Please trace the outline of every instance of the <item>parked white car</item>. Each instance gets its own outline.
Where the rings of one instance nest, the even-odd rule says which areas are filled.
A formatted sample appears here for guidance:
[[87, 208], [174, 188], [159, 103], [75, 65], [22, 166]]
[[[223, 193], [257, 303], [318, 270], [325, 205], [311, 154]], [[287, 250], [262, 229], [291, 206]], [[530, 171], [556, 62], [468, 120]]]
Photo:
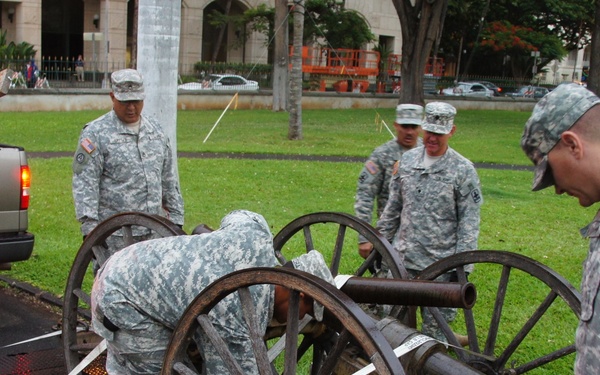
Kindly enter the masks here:
[[490, 97], [490, 98], [494, 96], [494, 91], [488, 88], [482, 84], [477, 82], [459, 82], [457, 86], [450, 88], [445, 89], [442, 91], [444, 95], [453, 96], [483, 97]]
[[231, 90], [240, 91], [244, 90], [253, 91], [259, 91], [259, 86], [256, 81], [248, 80], [241, 76], [237, 75], [221, 75], [216, 74], [212, 75], [208, 75], [211, 82], [211, 88], [215, 90]]
[[228, 74], [212, 74], [207, 77], [201, 82], [192, 82], [179, 85], [177, 89], [186, 90], [221, 90], [244, 91], [259, 91], [259, 86], [256, 81], [248, 80], [241, 76]]
[[198, 82], [189, 82], [187, 83], [178, 85], [178, 89], [181, 90], [188, 90], [193, 91], [206, 89], [208, 87], [203, 87], [202, 83]]

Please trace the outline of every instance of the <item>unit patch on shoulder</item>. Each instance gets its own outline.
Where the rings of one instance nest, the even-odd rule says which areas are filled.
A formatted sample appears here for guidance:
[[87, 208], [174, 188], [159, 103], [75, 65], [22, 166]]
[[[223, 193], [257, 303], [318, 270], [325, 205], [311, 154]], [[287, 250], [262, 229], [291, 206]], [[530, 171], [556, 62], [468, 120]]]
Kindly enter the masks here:
[[91, 154], [96, 148], [96, 147], [88, 138], [84, 138], [80, 144], [83, 149], [89, 154]]
[[369, 172], [369, 173], [374, 175], [374, 174], [378, 173], [379, 169], [375, 163], [373, 161], [369, 160], [365, 165], [365, 167]]
[[480, 203], [482, 199], [479, 189], [475, 189], [471, 191], [471, 195], [474, 202], [476, 203]]
[[394, 164], [393, 168], [392, 175], [396, 175], [398, 173], [400, 161], [396, 161]]
[[83, 163], [85, 159], [85, 155], [82, 153], [78, 153], [76, 156], [76, 161], [81, 164], [82, 163]]

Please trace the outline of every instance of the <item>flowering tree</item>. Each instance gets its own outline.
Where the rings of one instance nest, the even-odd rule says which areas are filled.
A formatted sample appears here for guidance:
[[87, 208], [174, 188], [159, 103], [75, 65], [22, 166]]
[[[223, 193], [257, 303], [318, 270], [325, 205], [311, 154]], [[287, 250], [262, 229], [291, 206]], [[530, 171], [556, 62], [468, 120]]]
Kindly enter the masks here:
[[[534, 64], [538, 65], [535, 70], [539, 71], [549, 62], [555, 59], [559, 59], [566, 55], [566, 52], [557, 36], [535, 31], [529, 27], [513, 25], [507, 21], [495, 21], [488, 24], [482, 35], [482, 39], [480, 45], [482, 52], [488, 60], [507, 63], [512, 76], [518, 80], [524, 80], [532, 76]], [[531, 52], [539, 52], [541, 58], [535, 59], [531, 56]]]

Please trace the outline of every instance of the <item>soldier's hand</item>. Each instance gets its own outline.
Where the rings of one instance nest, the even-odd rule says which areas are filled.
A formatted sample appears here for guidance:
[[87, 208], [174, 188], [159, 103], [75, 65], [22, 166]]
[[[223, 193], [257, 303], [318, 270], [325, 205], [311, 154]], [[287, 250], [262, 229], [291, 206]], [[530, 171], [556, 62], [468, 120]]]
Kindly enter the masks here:
[[373, 247], [372, 243], [368, 242], [364, 242], [366, 243], [360, 243], [359, 246], [359, 250], [358, 248], [359, 255], [365, 259], [368, 257], [373, 249]]

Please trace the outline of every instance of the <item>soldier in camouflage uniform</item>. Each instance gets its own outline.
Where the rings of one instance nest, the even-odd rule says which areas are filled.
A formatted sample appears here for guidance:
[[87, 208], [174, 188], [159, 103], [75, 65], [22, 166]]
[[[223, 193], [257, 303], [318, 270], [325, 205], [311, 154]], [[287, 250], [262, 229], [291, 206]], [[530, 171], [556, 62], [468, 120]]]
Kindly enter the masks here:
[[[404, 152], [422, 143], [419, 137], [419, 130], [422, 120], [423, 107], [415, 104], [401, 104], [396, 107], [396, 118], [394, 125], [398, 137], [376, 148], [366, 162], [359, 176], [354, 208], [356, 217], [372, 225], [374, 207], [376, 201], [377, 207], [376, 219], [380, 217], [389, 195], [389, 186], [394, 165], [401, 157]], [[372, 249], [372, 245], [363, 237], [359, 235], [359, 254], [366, 259]]]
[[[102, 221], [115, 214], [128, 211], [142, 212], [164, 216], [177, 225], [183, 225], [184, 213], [183, 203], [176, 171], [176, 162], [173, 157], [169, 140], [157, 123], [141, 114], [145, 96], [142, 76], [136, 71], [128, 68], [111, 74], [113, 110], [88, 124], [82, 130], [73, 162], [73, 194], [77, 219], [81, 224], [81, 230], [84, 237]], [[109, 247], [113, 250], [123, 248], [122, 235], [118, 232], [107, 240]], [[137, 240], [148, 239], [149, 232], [140, 228], [134, 228], [134, 235]]]
[[[390, 196], [377, 226], [383, 236], [387, 238], [399, 252], [405, 267], [412, 277], [434, 262], [454, 254], [477, 249], [482, 198], [478, 175], [472, 163], [448, 146], [449, 139], [455, 132], [454, 118], [456, 113], [455, 108], [449, 104], [441, 102], [431, 102], [425, 106], [425, 118], [422, 124], [423, 136], [423, 146], [408, 151], [403, 154], [398, 171], [394, 173], [390, 187]], [[422, 309], [423, 323], [422, 332], [442, 341], [446, 339], [427, 309]], [[441, 308], [440, 311], [448, 321], [452, 321], [456, 315], [456, 309]], [[450, 273], [440, 276], [439, 281], [451, 281], [453, 274]], [[466, 338], [460, 337], [463, 344]]]
[[[254, 267], [273, 267], [278, 265], [268, 224], [260, 214], [238, 209], [224, 217], [219, 230], [207, 234], [169, 237], [136, 243], [112, 255], [99, 271], [92, 292], [92, 322], [95, 332], [107, 340], [108, 356], [106, 366], [109, 374], [159, 374], [172, 331], [186, 308], [201, 291], [218, 278], [238, 270]], [[241, 311], [240, 301], [236, 296], [230, 295], [214, 307], [209, 314], [211, 321], [246, 374], [258, 373], [248, 330]], [[260, 329], [264, 333], [272, 317], [283, 324], [287, 318], [288, 289], [280, 286], [258, 285], [250, 289]], [[295, 268], [315, 275], [333, 284], [333, 278], [321, 254], [314, 250], [288, 262]], [[195, 338], [203, 358], [206, 374], [223, 374], [228, 373], [216, 350], [207, 338], [199, 332]], [[307, 313], [321, 321], [323, 314], [323, 307], [301, 293], [301, 316]]]
[[[600, 98], [590, 91], [577, 84], [561, 84], [537, 103], [525, 127], [521, 142], [522, 149], [535, 165], [535, 172], [532, 190], [536, 191], [554, 185], [556, 194], [566, 193], [577, 198], [581, 206], [588, 207], [600, 200], [600, 174], [598, 170], [600, 163]], [[589, 252], [584, 265], [581, 285], [582, 295], [580, 320], [576, 334], [576, 357], [574, 373], [578, 375], [600, 374], [600, 299], [598, 295], [600, 290], [600, 210], [592, 222], [581, 230], [582, 237], [590, 238]]]

